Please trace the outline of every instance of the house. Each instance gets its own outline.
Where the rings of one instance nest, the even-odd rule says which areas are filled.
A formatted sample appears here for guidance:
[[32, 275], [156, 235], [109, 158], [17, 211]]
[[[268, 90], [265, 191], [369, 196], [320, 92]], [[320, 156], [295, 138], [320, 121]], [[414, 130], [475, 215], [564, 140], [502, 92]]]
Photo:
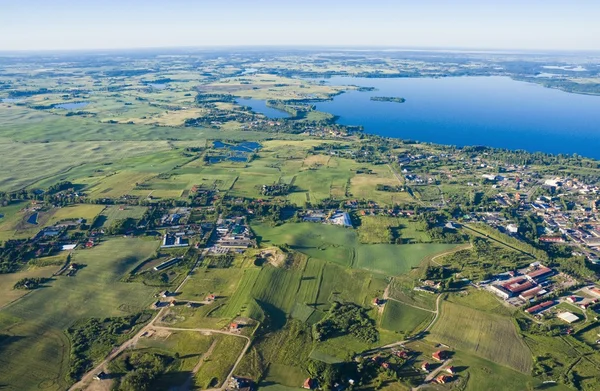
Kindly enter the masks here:
[[211, 294], [206, 297], [205, 301], [209, 302], [213, 302], [216, 298], [217, 297], [213, 294]]
[[451, 381], [452, 381], [453, 377], [451, 376], [445, 375], [441, 375], [436, 378], [436, 382], [440, 384], [445, 384]]
[[423, 362], [421, 366], [421, 370], [423, 370], [423, 371], [428, 373], [430, 371], [431, 367], [431, 365], [427, 362]]
[[229, 327], [231, 331], [241, 330], [239, 329], [241, 329], [241, 325], [240, 324], [236, 322], [232, 322]]
[[303, 384], [303, 388], [306, 389], [312, 389], [316, 388], [316, 380], [315, 380], [311, 378], [307, 378], [304, 382]]
[[456, 374], [456, 368], [452, 366], [450, 366], [445, 369], [446, 371], [447, 372], [452, 375]]
[[570, 324], [575, 322], [579, 320], [579, 317], [574, 314], [570, 312], [564, 312], [557, 315], [558, 318]]
[[381, 365], [381, 367], [385, 369], [389, 369], [390, 368], [390, 364], [387, 362], [383, 362]]
[[442, 350], [438, 350], [432, 354], [432, 358], [438, 361], [442, 361], [446, 359], [447, 356], [447, 352]]
[[382, 304], [383, 304], [383, 300], [376, 297], [373, 301], [373, 305], [378, 306]]
[[514, 224], [510, 224], [506, 226], [507, 233], [508, 232], [512, 234], [517, 234], [518, 232], [518, 226]]

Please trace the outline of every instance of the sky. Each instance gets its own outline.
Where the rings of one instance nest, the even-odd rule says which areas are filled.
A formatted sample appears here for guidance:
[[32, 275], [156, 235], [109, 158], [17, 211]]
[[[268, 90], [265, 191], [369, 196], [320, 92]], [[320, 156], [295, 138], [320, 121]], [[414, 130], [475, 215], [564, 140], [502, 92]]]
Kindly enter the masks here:
[[0, 50], [50, 50], [230, 46], [311, 46], [346, 47], [350, 46], [416, 48], [510, 49], [527, 50], [600, 50], [600, 0], [315, 0], [26, 0], [0, 0]]

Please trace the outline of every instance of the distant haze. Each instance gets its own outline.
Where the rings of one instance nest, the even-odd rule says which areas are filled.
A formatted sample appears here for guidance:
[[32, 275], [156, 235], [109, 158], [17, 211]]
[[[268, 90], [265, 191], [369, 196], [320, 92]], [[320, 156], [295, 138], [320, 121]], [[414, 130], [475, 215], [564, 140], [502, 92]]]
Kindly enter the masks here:
[[104, 0], [0, 0], [0, 50], [38, 50], [128, 48], [279, 45], [370, 46], [545, 50], [600, 50], [600, 1], [594, 0], [364, 0]]

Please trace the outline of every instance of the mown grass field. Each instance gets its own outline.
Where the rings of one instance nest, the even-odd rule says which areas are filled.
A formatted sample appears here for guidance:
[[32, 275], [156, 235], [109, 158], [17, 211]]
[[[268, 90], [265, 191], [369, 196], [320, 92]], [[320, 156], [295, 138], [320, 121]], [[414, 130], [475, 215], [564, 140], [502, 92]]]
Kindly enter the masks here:
[[149, 305], [156, 290], [137, 283], [123, 283], [120, 279], [138, 263], [153, 253], [159, 242], [139, 239], [120, 239], [108, 241], [92, 249], [73, 252], [73, 261], [87, 266], [78, 271], [75, 277], [57, 277], [50, 285], [24, 297], [12, 305], [4, 308], [0, 314], [0, 333], [9, 336], [2, 340], [0, 348], [3, 352], [0, 358], [0, 377], [8, 389], [21, 390], [34, 390], [39, 388], [51, 390], [64, 390], [67, 386], [64, 378], [69, 362], [69, 343], [64, 333], [65, 329], [78, 320], [93, 317], [121, 316], [138, 312]]
[[514, 369], [523, 373], [530, 373], [532, 366], [532, 357], [530, 351], [516, 331], [515, 325], [510, 318], [482, 311], [445, 301], [442, 306], [440, 316], [430, 331], [428, 339], [449, 345], [451, 348], [472, 353], [494, 362]]
[[394, 300], [388, 300], [385, 305], [383, 316], [380, 327], [406, 335], [410, 335], [414, 334], [426, 326], [433, 318], [433, 313], [409, 306]]
[[379, 216], [365, 216], [360, 218], [360, 225], [357, 230], [359, 238], [362, 243], [389, 243], [395, 236], [402, 240], [402, 243], [426, 243], [431, 241], [431, 236], [422, 228], [420, 223], [412, 221], [407, 218]]

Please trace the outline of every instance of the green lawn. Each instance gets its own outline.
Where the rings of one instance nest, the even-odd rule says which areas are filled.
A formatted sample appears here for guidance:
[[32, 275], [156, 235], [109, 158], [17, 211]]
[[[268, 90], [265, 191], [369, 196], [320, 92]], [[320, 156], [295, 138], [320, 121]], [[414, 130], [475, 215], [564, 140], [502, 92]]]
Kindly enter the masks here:
[[0, 312], [0, 318], [9, 320], [1, 326], [0, 333], [10, 336], [2, 340], [0, 363], [0, 377], [9, 389], [32, 390], [45, 387], [50, 390], [60, 390], [66, 388], [64, 377], [68, 366], [69, 344], [63, 331], [77, 320], [92, 317], [100, 317], [121, 316], [138, 312], [149, 305], [156, 290], [138, 283], [122, 283], [120, 279], [142, 260], [152, 255], [159, 243], [155, 241], [122, 238], [110, 240], [92, 249], [73, 252], [73, 261], [87, 266], [78, 271], [75, 277], [60, 276], [47, 287], [28, 295]]

